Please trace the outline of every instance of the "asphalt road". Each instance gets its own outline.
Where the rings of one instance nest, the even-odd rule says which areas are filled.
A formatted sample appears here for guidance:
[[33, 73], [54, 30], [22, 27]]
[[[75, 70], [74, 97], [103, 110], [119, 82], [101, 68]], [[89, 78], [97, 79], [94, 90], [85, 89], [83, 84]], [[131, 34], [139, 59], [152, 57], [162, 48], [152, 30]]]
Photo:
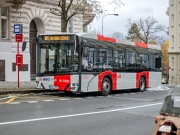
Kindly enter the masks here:
[[15, 95], [12, 97], [5, 97], [0, 98], [1, 102], [0, 109], [0, 135], [111, 135], [151, 135], [154, 129], [155, 125], [154, 117], [158, 115], [164, 99], [168, 92], [168, 90], [161, 90], [159, 91], [146, 91], [142, 93], [140, 92], [127, 91], [117, 92], [110, 95], [106, 97], [98, 96], [97, 94], [75, 95], [68, 96], [63, 94], [54, 94], [50, 93], [38, 94]]

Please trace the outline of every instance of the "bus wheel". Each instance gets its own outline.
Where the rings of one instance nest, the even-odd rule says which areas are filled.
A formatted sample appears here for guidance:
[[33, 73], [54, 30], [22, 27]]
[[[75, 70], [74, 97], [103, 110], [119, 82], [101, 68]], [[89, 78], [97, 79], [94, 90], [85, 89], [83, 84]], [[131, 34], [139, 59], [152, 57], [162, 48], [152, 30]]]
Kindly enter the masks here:
[[111, 92], [111, 83], [109, 79], [108, 78], [104, 78], [102, 85], [102, 89], [101, 94], [102, 96], [106, 96], [110, 94], [109, 93]]
[[143, 92], [145, 90], [146, 86], [144, 77], [141, 77], [140, 79], [139, 86], [138, 92], [139, 90], [139, 92]]

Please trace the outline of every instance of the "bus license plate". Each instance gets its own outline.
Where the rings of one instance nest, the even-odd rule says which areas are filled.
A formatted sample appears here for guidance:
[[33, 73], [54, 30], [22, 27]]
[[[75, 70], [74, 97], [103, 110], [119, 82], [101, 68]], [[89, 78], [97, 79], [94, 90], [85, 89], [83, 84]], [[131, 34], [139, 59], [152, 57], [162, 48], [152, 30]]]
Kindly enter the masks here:
[[159, 129], [160, 132], [163, 132], [170, 133], [171, 129], [171, 126], [162, 125]]

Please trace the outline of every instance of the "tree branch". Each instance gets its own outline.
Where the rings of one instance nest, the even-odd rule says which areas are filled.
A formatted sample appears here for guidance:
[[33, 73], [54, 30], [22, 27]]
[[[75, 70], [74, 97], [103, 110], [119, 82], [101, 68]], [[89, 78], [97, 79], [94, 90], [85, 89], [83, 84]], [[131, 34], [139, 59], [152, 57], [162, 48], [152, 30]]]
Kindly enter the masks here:
[[58, 7], [59, 6], [61, 8], [62, 8], [62, 4], [61, 6], [62, 0], [60, 0], [59, 3]]
[[[55, 8], [51, 8], [53, 9], [50, 9], [50, 12], [55, 15], [57, 16], [61, 16], [62, 14], [63, 13], [59, 10]], [[59, 12], [59, 13], [58, 14], [58, 12]]]
[[70, 0], [70, 2], [65, 12], [65, 13], [69, 13], [68, 12], [73, 2], [73, 0]]
[[69, 21], [71, 18], [72, 17], [77, 14], [77, 12], [73, 12], [67, 19], [66, 21]]

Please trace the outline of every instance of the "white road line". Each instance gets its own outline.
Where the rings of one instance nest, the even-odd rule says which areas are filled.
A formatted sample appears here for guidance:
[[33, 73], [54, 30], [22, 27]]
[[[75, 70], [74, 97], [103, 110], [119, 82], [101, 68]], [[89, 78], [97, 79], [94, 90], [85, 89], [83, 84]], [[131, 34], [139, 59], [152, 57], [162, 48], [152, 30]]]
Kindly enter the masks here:
[[132, 100], [145, 101], [149, 102], [153, 100], [142, 99], [132, 98], [117, 97], [111, 97], [114, 98], [125, 99]]
[[15, 98], [17, 96], [8, 96], [10, 97], [0, 98], [0, 102], [2, 100], [5, 100], [11, 98]]
[[15, 124], [22, 123], [32, 122], [39, 121], [47, 120], [58, 119], [67, 118], [74, 117], [83, 116], [97, 114], [107, 113], [114, 112], [122, 111], [127, 110], [141, 108], [143, 108], [153, 106], [160, 105], [163, 103], [158, 103], [154, 104], [150, 104], [139, 106], [130, 107], [126, 108], [117, 109], [102, 111], [97, 112], [81, 113], [77, 114], [65, 115], [60, 116], [48, 117], [40, 118], [32, 119], [22, 120], [16, 121], [4, 122], [0, 123], [0, 126], [5, 125]]
[[60, 100], [71, 100], [69, 99], [61, 98], [63, 99], [57, 99]]
[[39, 101], [26, 101], [26, 103], [37, 103]]
[[124, 95], [129, 95], [127, 94], [121, 94]]
[[47, 102], [56, 101], [54, 100], [43, 100], [41, 101]]
[[112, 96], [120, 96], [120, 94], [115, 94]]
[[20, 104], [20, 102], [10, 102], [12, 103], [8, 103], [11, 104]]

